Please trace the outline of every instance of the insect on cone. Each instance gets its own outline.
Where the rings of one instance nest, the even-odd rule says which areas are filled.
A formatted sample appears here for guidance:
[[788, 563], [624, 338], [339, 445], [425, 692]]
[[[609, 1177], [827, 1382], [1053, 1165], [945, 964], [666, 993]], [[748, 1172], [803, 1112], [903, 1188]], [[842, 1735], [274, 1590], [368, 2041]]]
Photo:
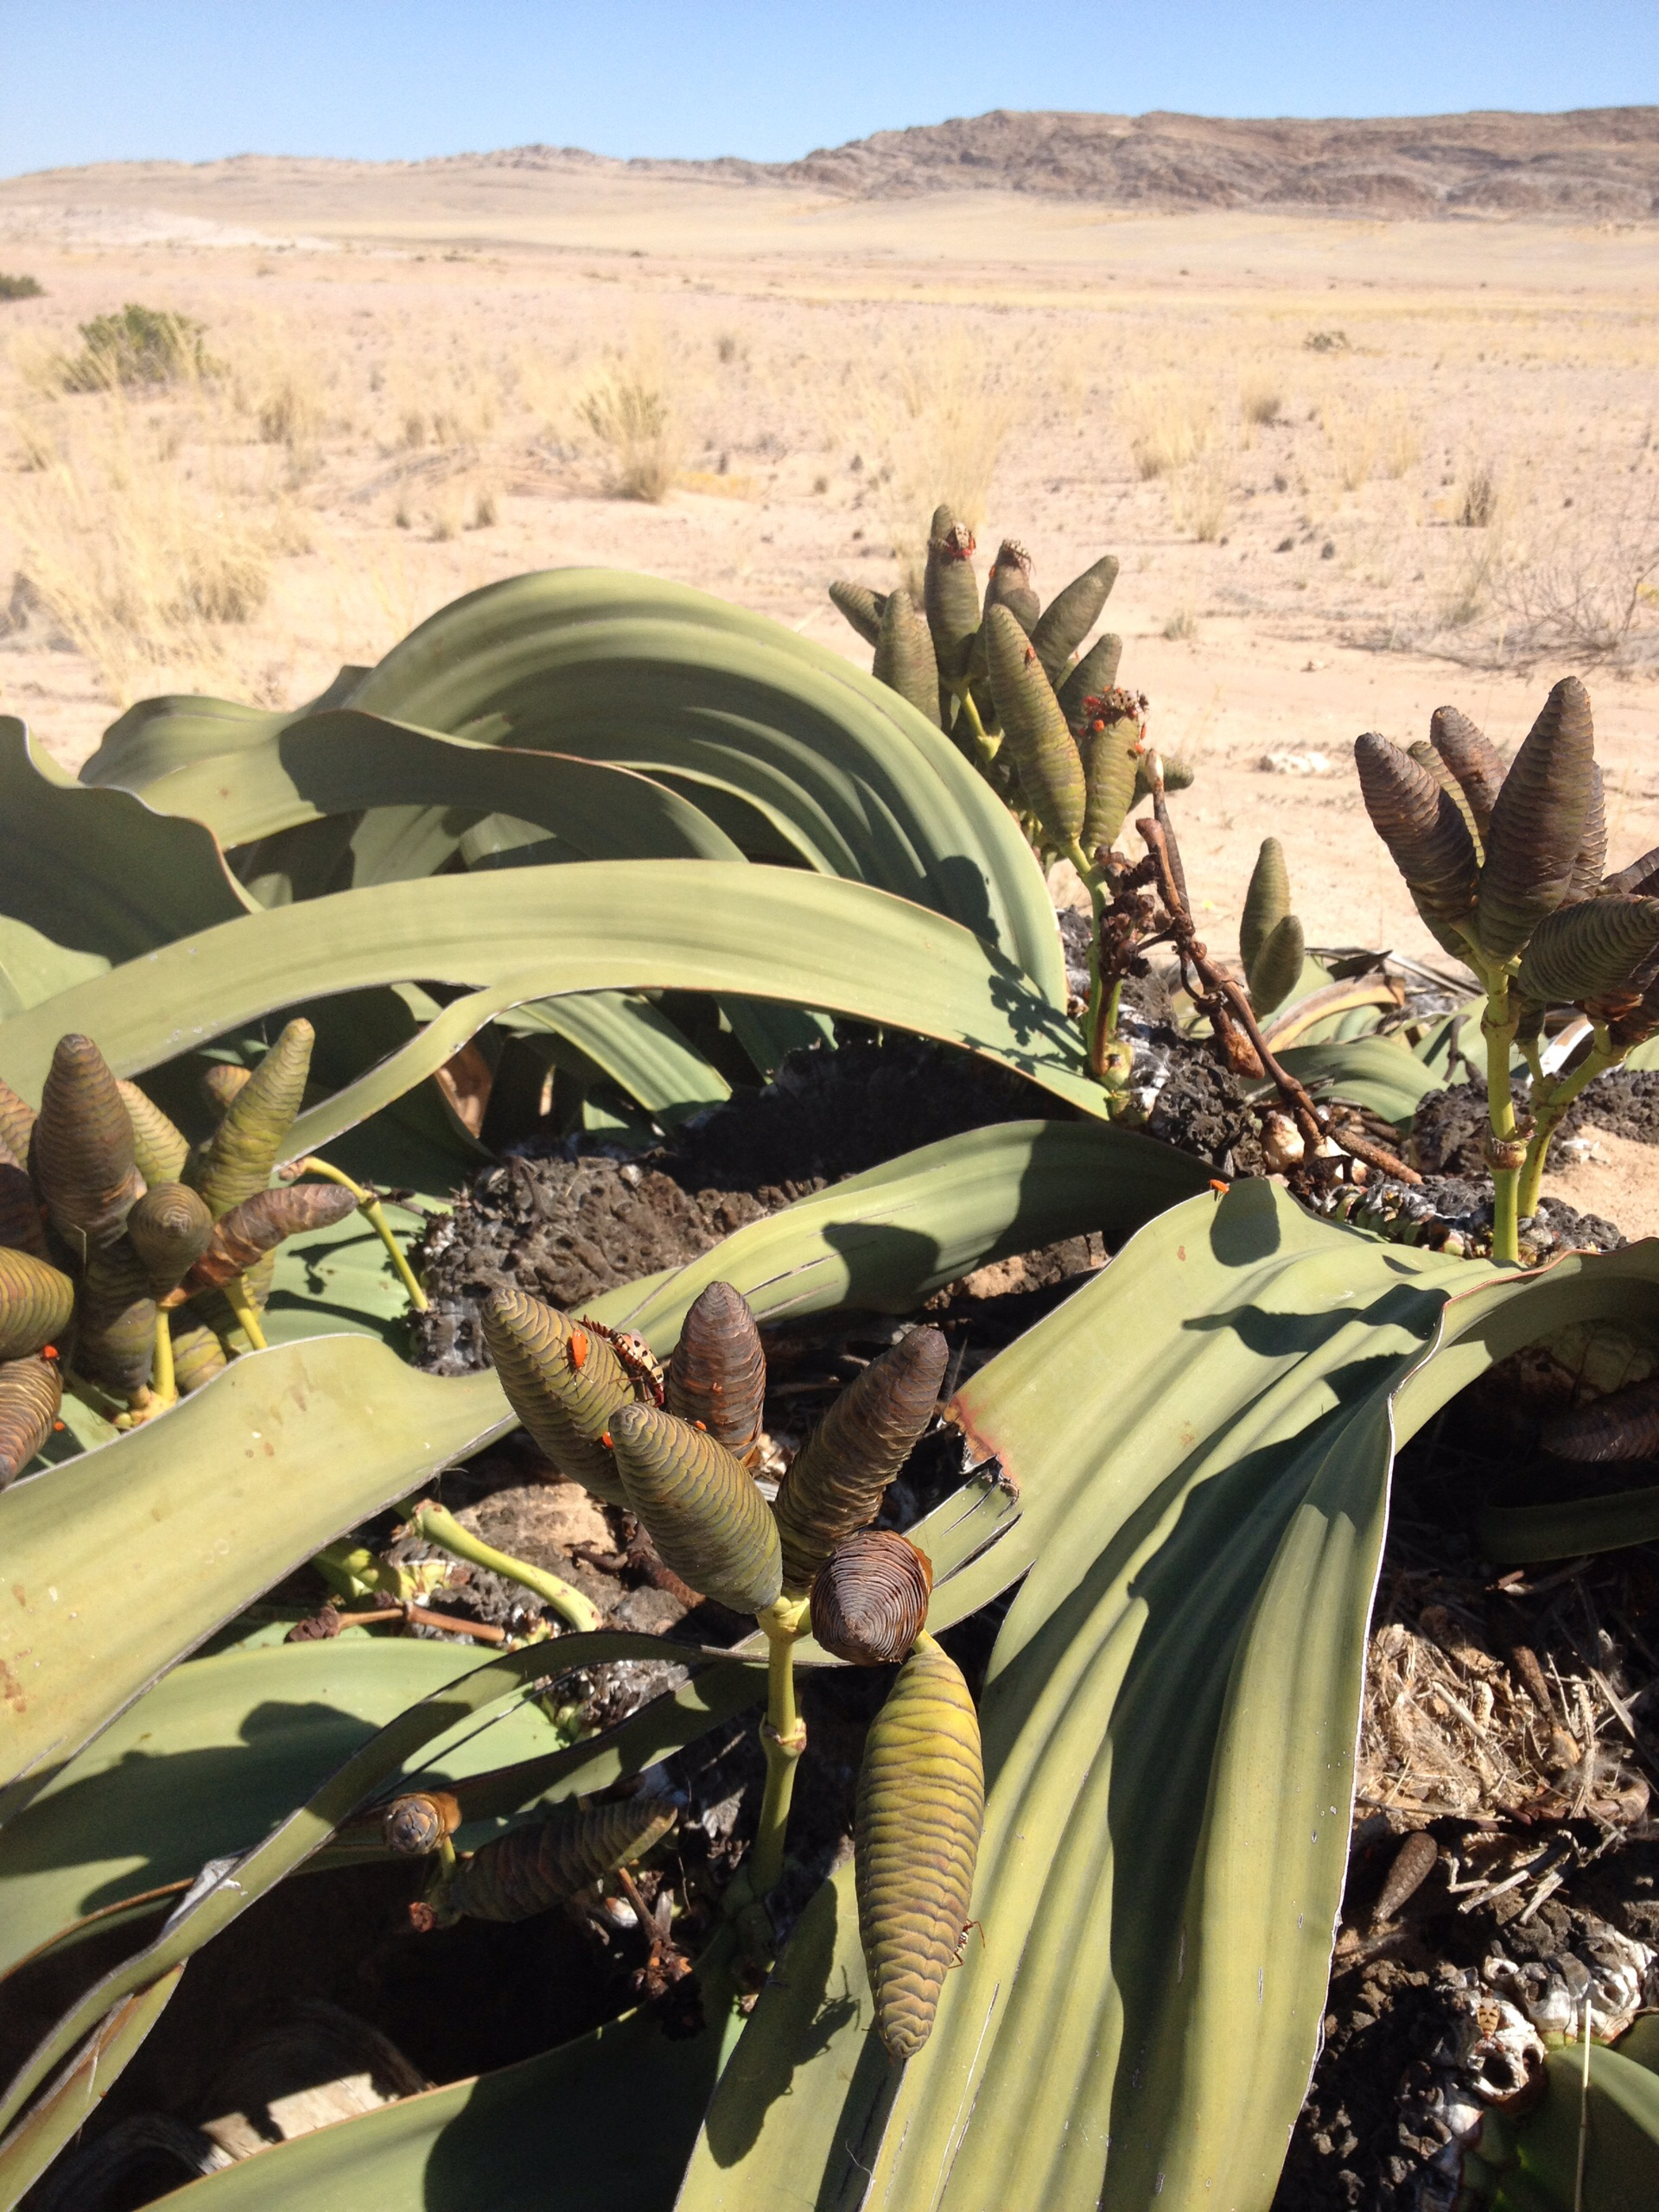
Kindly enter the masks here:
[[993, 607], [984, 619], [988, 676], [997, 715], [1019, 772], [1022, 791], [1052, 842], [1063, 850], [1077, 842], [1084, 826], [1087, 800], [1084, 773], [1078, 749], [1033, 644], [1007, 608]]
[[903, 2062], [922, 2049], [931, 2033], [944, 1975], [959, 1955], [966, 1931], [984, 1808], [982, 1754], [976, 1713], [961, 1671], [931, 1637], [923, 1633], [870, 1728], [858, 1782], [855, 1827], [855, 1870], [860, 1928], [879, 2034], [892, 2058]]
[[[1122, 651], [1122, 639], [1115, 633], [1103, 633], [1068, 673], [1057, 695], [1069, 723], [1075, 727], [1084, 717], [1086, 702], [1091, 699], [1105, 700], [1116, 687]], [[1124, 692], [1125, 711], [1138, 721], [1130, 696]]]
[[747, 1467], [753, 1467], [759, 1452], [766, 1382], [766, 1360], [758, 1328], [747, 1303], [732, 1285], [718, 1281], [707, 1286], [690, 1306], [667, 1371], [664, 1404], [671, 1414], [705, 1430]]
[[85, 1035], [69, 1034], [60, 1040], [43, 1087], [41, 1106], [33, 1132], [30, 1165], [54, 1227], [78, 1262], [118, 1236], [143, 1185], [136, 1163], [133, 1126], [114, 1077], [96, 1044]]
[[883, 1492], [902, 1467], [933, 1415], [949, 1356], [947, 1340], [937, 1327], [912, 1329], [843, 1390], [808, 1439], [779, 1486], [772, 1510], [783, 1542], [784, 1587], [792, 1594], [805, 1594], [823, 1565], [842, 1541], [869, 1524], [880, 1507]]
[[560, 1471], [609, 1503], [624, 1506], [629, 1503], [609, 1447], [602, 1442], [613, 1414], [635, 1399], [633, 1382], [607, 1340], [571, 1317], [519, 1290], [495, 1293], [486, 1303], [481, 1317], [484, 1337], [511, 1406], [525, 1428]]
[[736, 1611], [759, 1613], [776, 1601], [782, 1586], [783, 1572], [779, 1536], [771, 1510], [753, 1478], [728, 1449], [712, 1436], [655, 1406], [637, 1403], [623, 1407], [612, 1419], [610, 1430], [617, 1469], [632, 1509], [644, 1523], [665, 1564], [690, 1586]]
[[463, 1861], [451, 1883], [447, 1901], [450, 1910], [486, 1921], [510, 1923], [529, 1918], [570, 1897], [607, 1873], [642, 1856], [668, 1833], [677, 1817], [675, 1804], [661, 1796], [645, 1792], [625, 1801], [583, 1808], [574, 1800], [566, 1800], [541, 1818], [514, 1827]]

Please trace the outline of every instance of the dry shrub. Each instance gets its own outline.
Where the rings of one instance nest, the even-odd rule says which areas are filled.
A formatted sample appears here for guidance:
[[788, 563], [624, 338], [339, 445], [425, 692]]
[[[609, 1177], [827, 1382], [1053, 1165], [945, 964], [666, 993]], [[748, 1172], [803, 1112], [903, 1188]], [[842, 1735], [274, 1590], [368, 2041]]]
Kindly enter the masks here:
[[1399, 480], [1421, 457], [1421, 442], [1417, 424], [1402, 404], [1366, 394], [1353, 397], [1332, 399], [1320, 409], [1320, 420], [1338, 480], [1345, 491], [1356, 491], [1375, 477]]
[[1488, 528], [1497, 520], [1501, 501], [1501, 490], [1497, 473], [1488, 462], [1478, 462], [1467, 468], [1459, 491], [1456, 520], [1462, 528]]
[[900, 559], [913, 566], [919, 561], [928, 517], [940, 502], [976, 531], [983, 524], [997, 461], [1021, 410], [1017, 372], [1008, 359], [958, 326], [927, 343], [894, 341], [874, 367], [859, 365], [849, 379], [855, 420], [849, 427], [852, 440], [869, 462], [880, 513]]
[[110, 693], [122, 703], [153, 685], [161, 670], [207, 679], [221, 672], [228, 661], [219, 631], [252, 620], [270, 589], [271, 549], [269, 533], [246, 518], [211, 444], [196, 467], [181, 461], [175, 437], [158, 434], [165, 426], [135, 416], [118, 389], [108, 393], [94, 416], [64, 427], [50, 454], [15, 502], [22, 569], [39, 603], [53, 624], [90, 661]]
[[611, 496], [655, 504], [662, 502], [673, 485], [679, 448], [679, 427], [671, 393], [667, 366], [659, 345], [638, 337], [626, 349], [614, 355], [591, 373], [575, 404], [576, 418], [600, 449]]
[[1191, 534], [1198, 543], [1214, 543], [1220, 537], [1230, 512], [1231, 488], [1229, 455], [1218, 449], [1211, 449], [1169, 476], [1168, 489], [1172, 518], [1177, 529]]
[[1651, 476], [1624, 476], [1623, 493], [1562, 511], [1535, 531], [1525, 555], [1506, 564], [1497, 580], [1495, 594], [1505, 617], [1505, 642], [1510, 656], [1527, 660], [1546, 657], [1586, 665], [1604, 662], [1631, 666], [1659, 662], [1659, 483]]
[[200, 380], [214, 372], [218, 365], [205, 353], [205, 327], [188, 315], [128, 302], [118, 314], [99, 316], [79, 327], [83, 346], [78, 355], [60, 357], [57, 365], [58, 381], [62, 391], [82, 394]]
[[1253, 372], [1242, 380], [1240, 389], [1240, 417], [1246, 429], [1272, 427], [1281, 420], [1286, 407], [1281, 380], [1264, 372]]
[[1126, 430], [1137, 473], [1145, 480], [1184, 469], [1207, 453], [1217, 435], [1219, 410], [1215, 391], [1209, 382], [1177, 370], [1135, 380], [1126, 385], [1119, 399], [1119, 414]]

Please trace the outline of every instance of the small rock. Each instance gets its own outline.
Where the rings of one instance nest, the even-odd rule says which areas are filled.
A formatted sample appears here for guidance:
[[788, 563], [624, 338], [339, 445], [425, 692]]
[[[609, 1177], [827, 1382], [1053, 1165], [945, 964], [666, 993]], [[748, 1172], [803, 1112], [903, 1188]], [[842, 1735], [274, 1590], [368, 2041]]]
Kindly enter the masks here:
[[1274, 751], [1261, 755], [1257, 763], [1258, 772], [1299, 777], [1321, 777], [1334, 773], [1334, 765], [1328, 756], [1319, 752]]

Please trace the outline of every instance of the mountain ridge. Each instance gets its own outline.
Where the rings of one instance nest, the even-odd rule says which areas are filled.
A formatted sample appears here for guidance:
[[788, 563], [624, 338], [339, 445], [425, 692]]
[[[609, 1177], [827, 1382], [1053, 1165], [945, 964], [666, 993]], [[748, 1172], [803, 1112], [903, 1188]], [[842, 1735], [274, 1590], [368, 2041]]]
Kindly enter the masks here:
[[632, 175], [730, 188], [783, 187], [842, 200], [886, 200], [952, 193], [997, 191], [1143, 211], [1273, 209], [1402, 217], [1521, 217], [1641, 221], [1659, 217], [1659, 105], [1529, 114], [1502, 110], [1403, 118], [1213, 118], [1158, 111], [1138, 116], [1062, 111], [991, 111], [980, 116], [879, 132], [786, 162], [609, 156], [544, 143], [380, 164], [326, 157], [240, 155], [214, 162], [93, 164], [5, 180], [13, 186], [142, 172], [360, 171], [440, 180], [442, 173], [514, 170]]

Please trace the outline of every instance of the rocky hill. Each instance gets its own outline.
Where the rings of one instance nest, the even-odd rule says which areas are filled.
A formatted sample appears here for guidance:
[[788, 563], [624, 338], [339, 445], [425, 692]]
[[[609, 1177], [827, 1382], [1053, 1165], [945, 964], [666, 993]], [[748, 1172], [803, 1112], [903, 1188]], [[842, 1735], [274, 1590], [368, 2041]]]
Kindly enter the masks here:
[[[1659, 214], [1659, 106], [1533, 115], [1503, 112], [1376, 120], [1223, 120], [1159, 112], [1134, 117], [1086, 113], [993, 111], [977, 118], [884, 132], [789, 163], [635, 162], [619, 166], [714, 182], [792, 183], [849, 199], [894, 198], [950, 191], [1010, 190], [1117, 207], [1166, 208], [1287, 207], [1404, 216], [1461, 213], [1643, 220]], [[534, 168], [594, 160], [566, 149], [527, 146], [483, 157], [490, 164]]]

